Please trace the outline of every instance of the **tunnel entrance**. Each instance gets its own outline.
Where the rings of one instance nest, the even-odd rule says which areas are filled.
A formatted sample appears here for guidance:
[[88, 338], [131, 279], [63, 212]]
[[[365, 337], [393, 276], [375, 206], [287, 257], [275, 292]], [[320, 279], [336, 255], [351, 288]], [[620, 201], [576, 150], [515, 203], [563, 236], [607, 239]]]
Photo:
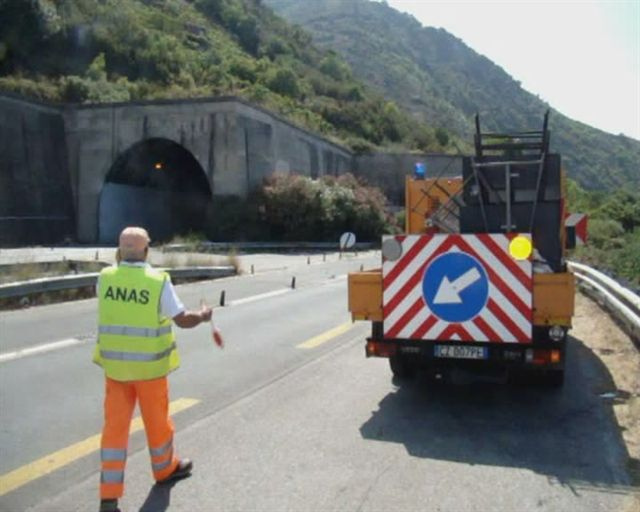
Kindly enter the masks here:
[[99, 243], [113, 244], [124, 227], [134, 225], [145, 227], [153, 241], [165, 241], [176, 235], [191, 232], [204, 231], [212, 197], [210, 187], [204, 171], [192, 154], [180, 145], [167, 139], [155, 138], [137, 143], [119, 156], [108, 173], [100, 196], [99, 213]]

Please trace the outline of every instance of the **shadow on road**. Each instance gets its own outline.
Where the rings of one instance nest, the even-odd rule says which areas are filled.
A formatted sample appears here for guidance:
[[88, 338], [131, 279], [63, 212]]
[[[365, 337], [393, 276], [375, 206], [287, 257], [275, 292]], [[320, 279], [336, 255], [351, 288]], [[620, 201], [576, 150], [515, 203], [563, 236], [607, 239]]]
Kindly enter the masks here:
[[565, 385], [562, 389], [552, 389], [531, 385], [504, 385], [481, 383], [466, 385], [440, 384], [422, 379], [403, 385], [382, 399], [378, 410], [359, 428], [364, 439], [404, 444], [411, 456], [464, 463], [528, 469], [574, 489], [593, 486], [617, 488], [624, 492], [631, 482], [625, 466], [629, 464], [629, 457], [612, 413], [612, 400], [599, 396], [608, 391], [615, 391], [615, 386], [606, 366], [579, 340], [570, 337], [567, 348], [568, 362]]
[[160, 484], [157, 483], [153, 485], [144, 503], [138, 512], [164, 512], [168, 510], [170, 503], [171, 492], [173, 487], [182, 480], [191, 477], [189, 476], [168, 483]]

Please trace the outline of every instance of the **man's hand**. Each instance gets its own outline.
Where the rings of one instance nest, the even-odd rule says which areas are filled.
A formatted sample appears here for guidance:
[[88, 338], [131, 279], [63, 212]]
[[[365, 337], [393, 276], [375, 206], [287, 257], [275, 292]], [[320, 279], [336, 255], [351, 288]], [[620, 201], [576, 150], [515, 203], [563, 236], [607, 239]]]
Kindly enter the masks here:
[[212, 308], [208, 306], [203, 302], [202, 301], [200, 312], [199, 312], [201, 319], [202, 322], [206, 322], [210, 320], [212, 315]]
[[185, 311], [174, 317], [173, 319], [177, 326], [183, 328], [192, 328], [202, 323], [207, 322], [212, 318], [212, 309], [203, 302], [202, 300], [200, 310], [196, 311], [195, 310]]

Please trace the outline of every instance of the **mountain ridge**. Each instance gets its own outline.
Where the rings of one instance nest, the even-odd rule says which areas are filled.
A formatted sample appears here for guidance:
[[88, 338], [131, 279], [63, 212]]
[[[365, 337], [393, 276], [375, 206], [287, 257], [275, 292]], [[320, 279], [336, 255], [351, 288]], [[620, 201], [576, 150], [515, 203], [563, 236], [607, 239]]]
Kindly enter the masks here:
[[420, 151], [451, 151], [447, 134], [438, 137], [433, 128], [422, 122], [417, 124], [392, 102], [354, 78], [348, 65], [335, 52], [320, 50], [313, 45], [309, 34], [278, 16], [260, 0], [63, 0], [56, 2], [33, 0], [18, 2], [0, 1], [0, 90], [32, 98], [63, 103], [102, 103], [235, 95], [285, 117], [300, 126], [314, 131], [359, 151], [396, 147]]
[[385, 3], [366, 0], [313, 0], [314, 9], [308, 9], [308, 2], [297, 0], [265, 0], [279, 14], [310, 31], [316, 44], [322, 48], [334, 50], [344, 57], [350, 65], [355, 76], [374, 87], [387, 97], [394, 100], [417, 119], [445, 129], [467, 140], [472, 136], [474, 126], [472, 118], [476, 112], [480, 112], [483, 129], [490, 131], [507, 131], [517, 129], [537, 129], [541, 124], [544, 111], [551, 108], [550, 121], [552, 148], [562, 153], [568, 174], [588, 189], [610, 189], [627, 186], [640, 187], [640, 142], [624, 135], [614, 135], [567, 117], [533, 94], [527, 91], [502, 68], [468, 46], [461, 39], [441, 28], [425, 27], [411, 15], [396, 10]]

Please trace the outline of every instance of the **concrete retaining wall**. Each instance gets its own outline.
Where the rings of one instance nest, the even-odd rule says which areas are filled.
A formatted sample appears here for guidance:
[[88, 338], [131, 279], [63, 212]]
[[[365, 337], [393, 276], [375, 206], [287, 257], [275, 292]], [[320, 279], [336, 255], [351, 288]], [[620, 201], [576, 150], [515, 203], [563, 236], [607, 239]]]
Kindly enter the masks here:
[[404, 205], [405, 186], [405, 177], [413, 175], [415, 163], [420, 162], [425, 163], [427, 168], [426, 177], [434, 177], [438, 176], [451, 177], [462, 175], [462, 157], [450, 155], [435, 155], [400, 153], [378, 153], [374, 154], [360, 155], [354, 157], [353, 171], [355, 175], [362, 177], [370, 184], [379, 187], [384, 190], [391, 204], [398, 205]]
[[64, 120], [61, 110], [38, 105], [30, 105], [26, 109], [24, 103], [8, 98], [0, 98], [0, 245], [22, 245], [30, 243], [48, 244], [58, 242], [75, 235], [74, 210], [65, 140]]

